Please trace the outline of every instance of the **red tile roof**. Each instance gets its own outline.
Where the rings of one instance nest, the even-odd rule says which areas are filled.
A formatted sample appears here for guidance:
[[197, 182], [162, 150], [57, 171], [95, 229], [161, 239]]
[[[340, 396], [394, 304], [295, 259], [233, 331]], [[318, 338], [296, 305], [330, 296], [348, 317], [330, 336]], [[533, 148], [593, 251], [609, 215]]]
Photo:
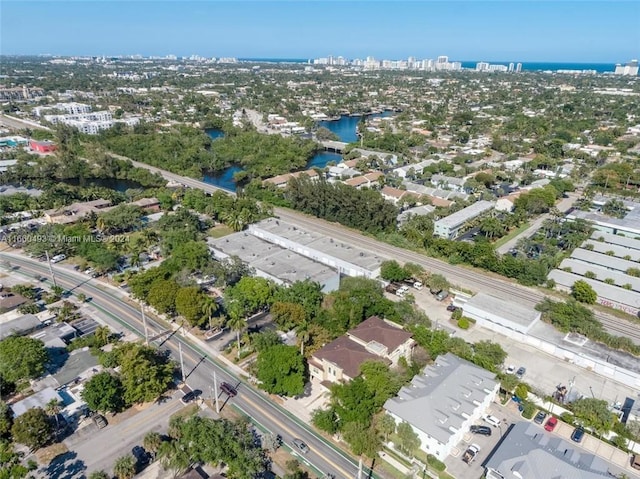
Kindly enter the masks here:
[[358, 325], [358, 326], [350, 330], [347, 334], [359, 339], [365, 343], [375, 341], [387, 347], [388, 353], [392, 352], [412, 337], [412, 334], [399, 327], [392, 325], [376, 316], [372, 316]]
[[390, 362], [374, 354], [369, 352], [361, 345], [353, 341], [347, 336], [343, 335], [323, 347], [314, 353], [315, 357], [321, 360], [325, 360], [334, 364], [341, 369], [345, 375], [351, 378], [357, 377], [360, 373], [360, 366], [367, 361], [375, 360], [384, 361], [389, 365]]

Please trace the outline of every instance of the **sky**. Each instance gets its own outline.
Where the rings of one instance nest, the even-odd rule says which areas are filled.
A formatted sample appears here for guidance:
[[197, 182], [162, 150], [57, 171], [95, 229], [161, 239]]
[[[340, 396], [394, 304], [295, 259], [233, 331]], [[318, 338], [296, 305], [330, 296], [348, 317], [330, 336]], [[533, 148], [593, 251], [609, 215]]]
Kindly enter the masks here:
[[87, 0], [55, 1], [2, 0], [0, 4], [0, 54], [104, 55], [162, 55], [253, 58], [313, 58], [340, 55], [350, 59], [372, 56], [378, 59], [399, 59], [411, 56], [422, 59], [446, 55], [452, 60], [575, 62], [621, 63], [640, 57], [640, 1], [546, 1], [542, 0], [462, 1], [381, 1], [307, 0], [271, 1], [180, 1], [114, 0], [108, 2]]

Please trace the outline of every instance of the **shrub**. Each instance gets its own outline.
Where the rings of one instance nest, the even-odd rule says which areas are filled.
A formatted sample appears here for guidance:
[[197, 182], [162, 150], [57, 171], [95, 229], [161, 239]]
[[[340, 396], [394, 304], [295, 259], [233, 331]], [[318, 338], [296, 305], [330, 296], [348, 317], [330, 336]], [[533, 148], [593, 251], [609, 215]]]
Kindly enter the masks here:
[[427, 461], [429, 465], [435, 469], [440, 472], [444, 471], [446, 469], [446, 465], [434, 456], [428, 453], [427, 457]]
[[537, 409], [535, 405], [532, 402], [528, 401], [523, 401], [523, 404], [522, 402], [523, 407], [522, 416], [526, 419], [532, 419]]
[[573, 414], [566, 412], [560, 416], [562, 420], [563, 421], [570, 425], [574, 426], [575, 424], [575, 418]]
[[462, 318], [462, 310], [459, 308], [453, 312], [451, 316], [452, 320], [457, 321]]
[[596, 277], [597, 277], [595, 273], [591, 271], [586, 271], [584, 275], [587, 278], [592, 279], [596, 279]]
[[464, 330], [466, 330], [470, 327], [470, 323], [467, 317], [461, 317], [458, 321], [457, 323], [458, 327]]
[[604, 283], [611, 285], [615, 285], [615, 280], [611, 278], [605, 278], [604, 281]]

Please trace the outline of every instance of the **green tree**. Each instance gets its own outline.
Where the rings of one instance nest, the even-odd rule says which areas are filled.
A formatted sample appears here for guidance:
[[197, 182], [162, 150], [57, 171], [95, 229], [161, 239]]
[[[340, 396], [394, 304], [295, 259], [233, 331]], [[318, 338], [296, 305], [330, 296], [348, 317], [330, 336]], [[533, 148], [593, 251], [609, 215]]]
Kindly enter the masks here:
[[151, 401], [155, 400], [158, 396], [167, 390], [172, 380], [174, 367], [167, 359], [159, 355], [155, 349], [150, 347], [133, 344], [121, 347], [119, 354], [119, 360], [121, 379], [124, 389], [124, 401], [128, 404]]
[[286, 302], [275, 302], [272, 306], [270, 310], [271, 315], [275, 323], [284, 331], [288, 331], [300, 325], [306, 319], [306, 312], [304, 308], [301, 304]]
[[105, 471], [101, 470], [97, 471], [95, 471], [88, 475], [89, 479], [111, 479], [111, 478]]
[[420, 446], [420, 440], [410, 424], [404, 421], [397, 425], [397, 429], [396, 433], [398, 438], [396, 445], [402, 452], [412, 457], [414, 453]]
[[49, 417], [42, 408], [31, 408], [15, 419], [11, 431], [13, 437], [16, 442], [26, 445], [32, 450], [36, 450], [49, 442], [53, 431], [52, 424]]
[[586, 281], [582, 280], [577, 280], [573, 285], [571, 289], [571, 293], [574, 298], [578, 301], [582, 303], [590, 304], [594, 304], [597, 299], [597, 294], [593, 288]]
[[381, 269], [380, 276], [384, 279], [389, 281], [396, 282], [402, 281], [406, 279], [411, 276], [407, 272], [397, 261], [393, 260], [388, 260], [381, 263]]
[[172, 473], [173, 478], [177, 477], [188, 468], [191, 463], [191, 461], [188, 453], [178, 441], [166, 441], [161, 444], [158, 455], [159, 455], [161, 464], [164, 470]]
[[172, 313], [176, 307], [176, 298], [178, 287], [177, 283], [173, 280], [163, 279], [159, 279], [153, 282], [146, 298], [149, 304], [155, 308], [159, 313]]
[[273, 346], [260, 352], [256, 364], [256, 376], [261, 383], [261, 387], [270, 393], [275, 394], [284, 394], [288, 396], [294, 396], [300, 394], [304, 391], [305, 377], [305, 370], [304, 359], [296, 347], [282, 344]]
[[357, 455], [365, 454], [367, 457], [374, 458], [381, 445], [379, 439], [372, 427], [358, 422], [352, 422], [345, 425], [343, 429], [343, 436], [345, 440], [349, 445], [353, 453]]
[[384, 413], [377, 417], [379, 418], [375, 422], [376, 428], [379, 433], [383, 436], [385, 442], [387, 442], [390, 435], [396, 432], [396, 422], [392, 417]]
[[312, 416], [312, 421], [315, 426], [321, 430], [326, 432], [330, 434], [335, 434], [338, 430], [338, 419], [333, 408], [323, 409], [318, 408], [313, 411]]
[[571, 409], [575, 416], [583, 421], [584, 425], [592, 428], [601, 433], [608, 431], [613, 427], [614, 421], [614, 416], [609, 409], [606, 401], [593, 398], [583, 398], [575, 401], [571, 405]]
[[208, 318], [202, 314], [202, 308], [206, 297], [197, 286], [190, 286], [181, 288], [177, 292], [175, 299], [176, 312], [181, 315], [193, 326], [201, 326], [206, 322]]
[[143, 439], [143, 445], [144, 449], [150, 452], [153, 456], [155, 458], [163, 442], [162, 437], [159, 433], [152, 431], [146, 434]]
[[11, 410], [5, 401], [0, 400], [0, 441], [4, 438], [8, 437], [11, 431], [11, 427], [13, 422], [13, 418]]
[[427, 279], [426, 285], [430, 288], [430, 291], [435, 292], [448, 289], [450, 286], [449, 282], [443, 275], [437, 274], [431, 274]]
[[91, 410], [102, 412], [120, 412], [124, 406], [123, 399], [123, 387], [119, 378], [105, 371], [95, 375], [86, 383], [81, 395]]
[[48, 357], [44, 343], [39, 340], [26, 337], [10, 336], [0, 342], [0, 375], [8, 382], [16, 382], [23, 379], [37, 378], [44, 372]]
[[473, 344], [474, 356], [474, 363], [477, 357], [483, 363], [485, 359], [492, 367], [488, 368], [496, 372], [503, 363], [507, 356], [507, 354], [499, 344], [486, 340]]
[[126, 455], [118, 458], [114, 464], [114, 474], [117, 479], [131, 479], [135, 476], [136, 470], [134, 457], [130, 455]]
[[0, 479], [22, 479], [28, 477], [28, 472], [36, 468], [36, 466], [33, 461], [29, 461], [29, 467], [22, 466], [22, 457], [13, 449], [13, 444], [8, 441], [0, 441]]

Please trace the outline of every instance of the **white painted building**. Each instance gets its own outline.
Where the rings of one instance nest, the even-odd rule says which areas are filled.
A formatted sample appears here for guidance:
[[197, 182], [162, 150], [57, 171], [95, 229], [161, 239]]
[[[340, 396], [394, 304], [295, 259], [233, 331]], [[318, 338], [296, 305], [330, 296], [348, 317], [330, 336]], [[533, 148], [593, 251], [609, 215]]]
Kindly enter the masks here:
[[434, 235], [447, 239], [454, 239], [459, 235], [460, 231], [465, 225], [468, 222], [478, 217], [494, 208], [495, 202], [481, 200], [451, 215], [434, 222]]
[[395, 398], [388, 399], [383, 408], [397, 423], [408, 422], [420, 440], [420, 449], [442, 461], [448, 456], [468, 432], [470, 427], [484, 415], [498, 392], [499, 384], [494, 374], [448, 352], [446, 355], [437, 357], [433, 364], [426, 367], [422, 374], [416, 375], [408, 386], [403, 387]]

